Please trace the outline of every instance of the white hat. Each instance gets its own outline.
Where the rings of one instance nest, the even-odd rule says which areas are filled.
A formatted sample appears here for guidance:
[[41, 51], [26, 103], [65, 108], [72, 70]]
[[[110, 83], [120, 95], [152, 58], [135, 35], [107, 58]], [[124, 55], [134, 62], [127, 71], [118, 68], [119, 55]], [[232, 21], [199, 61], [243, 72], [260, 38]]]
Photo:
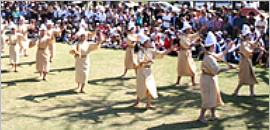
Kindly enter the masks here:
[[85, 31], [83, 30], [79, 30], [78, 33], [79, 38], [81, 35], [85, 34]]
[[11, 26], [10, 28], [13, 29], [17, 29], [17, 27], [12, 21]]
[[162, 23], [162, 20], [161, 19], [157, 19], [159, 20], [156, 22], [161, 23]]
[[183, 31], [187, 29], [191, 29], [192, 27], [189, 23], [185, 22], [184, 21], [183, 28], [181, 30]]
[[142, 43], [146, 42], [145, 41], [149, 40], [149, 37], [145, 36], [147, 35], [141, 34], [140, 37], [141, 44]]
[[208, 32], [205, 42], [205, 47], [209, 47], [215, 44], [216, 44], [217, 41], [215, 36], [211, 31], [209, 32]]
[[81, 26], [86, 26], [85, 20], [83, 19], [82, 18], [80, 25]]
[[215, 34], [220, 37], [222, 36], [222, 32], [221, 31], [217, 31]]
[[25, 21], [25, 18], [22, 16], [20, 16], [19, 19], [19, 21]]
[[130, 25], [132, 26], [129, 26], [129, 30], [131, 30], [131, 28], [134, 28], [135, 30], [135, 26], [134, 25]]
[[47, 28], [44, 24], [41, 24], [40, 29], [38, 30], [42, 31], [40, 30], [45, 30], [46, 32]]
[[53, 25], [54, 23], [50, 20], [48, 20], [47, 25]]
[[252, 34], [251, 33], [249, 26], [248, 27], [245, 23], [243, 26], [242, 33], [243, 37], [244, 36], [248, 34]]

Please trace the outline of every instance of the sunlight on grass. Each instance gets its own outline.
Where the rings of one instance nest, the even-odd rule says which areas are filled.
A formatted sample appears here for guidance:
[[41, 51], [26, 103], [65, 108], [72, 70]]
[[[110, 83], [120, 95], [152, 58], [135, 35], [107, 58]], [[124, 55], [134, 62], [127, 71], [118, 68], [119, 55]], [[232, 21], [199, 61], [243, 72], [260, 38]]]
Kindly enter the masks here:
[[[35, 68], [35, 62], [36, 48], [30, 49], [30, 57], [20, 57], [19, 73], [11, 72], [8, 56], [8, 49], [1, 56], [1, 100], [2, 104], [1, 109], [1, 113], [2, 129], [7, 130], [49, 129], [53, 130], [72, 129], [155, 129], [251, 129], [268, 129], [269, 123], [269, 109], [268, 111], [269, 93], [269, 69], [255, 67], [256, 75], [260, 83], [255, 86], [255, 92], [259, 97], [248, 97], [249, 91], [248, 86], [244, 86], [240, 91], [244, 97], [235, 97], [231, 95], [238, 82], [237, 70], [234, 70], [219, 74], [219, 84], [225, 105], [217, 107], [217, 114], [220, 115], [220, 119], [209, 124], [208, 126], [196, 121], [200, 111], [201, 100], [199, 86], [194, 87], [190, 86], [190, 77], [184, 77], [182, 82], [187, 85], [183, 86], [175, 85], [177, 73], [177, 57], [167, 56], [161, 60], [155, 60], [153, 67], [153, 74], [157, 85], [159, 97], [157, 100], [153, 100], [153, 104], [159, 107], [155, 110], [146, 110], [142, 108], [135, 108], [131, 106], [135, 102], [136, 96], [136, 78], [133, 70], [128, 71], [128, 77], [123, 79], [119, 77], [123, 72], [125, 51], [121, 50], [104, 49], [100, 49], [90, 54], [90, 66], [89, 79], [85, 89], [88, 94], [80, 94], [70, 89], [76, 88], [74, 67], [75, 63], [73, 56], [69, 54], [71, 46], [57, 42], [57, 52], [54, 61], [51, 65], [51, 71], [48, 76], [48, 81], [42, 81], [36, 80], [39, 76]], [[195, 60], [196, 65], [199, 72], [201, 61]], [[221, 68], [227, 66], [224, 64], [220, 63]], [[199, 73], [195, 79], [199, 82]], [[211, 118], [207, 110], [207, 119]], [[145, 99], [141, 104], [145, 106]]]

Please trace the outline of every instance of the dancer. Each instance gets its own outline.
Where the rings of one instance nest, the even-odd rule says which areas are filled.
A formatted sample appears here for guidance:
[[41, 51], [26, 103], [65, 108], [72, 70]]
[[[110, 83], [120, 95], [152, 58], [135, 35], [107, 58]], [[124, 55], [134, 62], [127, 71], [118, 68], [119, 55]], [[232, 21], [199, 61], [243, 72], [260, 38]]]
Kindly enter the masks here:
[[90, 32], [79, 31], [78, 35], [80, 39], [73, 47], [70, 52], [71, 54], [75, 55], [75, 80], [78, 84], [78, 88], [76, 89], [79, 89], [81, 85], [81, 89], [80, 91], [81, 93], [85, 93], [84, 88], [86, 82], [87, 84], [89, 69], [89, 53], [98, 49], [102, 41], [101, 37], [97, 43], [89, 42], [87, 40], [88, 37], [95, 37], [95, 34], [91, 34]]
[[60, 35], [62, 31], [63, 30], [59, 30], [53, 29], [53, 23], [50, 19], [47, 23], [47, 30], [48, 28], [47, 33], [48, 37], [50, 37], [53, 39], [48, 42], [50, 42], [49, 44], [50, 58], [50, 62], [53, 62], [53, 60], [52, 60], [55, 55], [56, 51], [55, 36], [56, 35], [60, 36]]
[[152, 98], [156, 98], [158, 97], [157, 93], [157, 89], [155, 83], [154, 78], [151, 71], [151, 66], [153, 63], [153, 59], [157, 58], [161, 58], [165, 55], [169, 54], [172, 51], [173, 45], [169, 50], [165, 51], [157, 51], [156, 49], [152, 49], [150, 50], [151, 45], [149, 37], [142, 35], [140, 40], [143, 45], [140, 48], [138, 44], [135, 45], [135, 54], [137, 51], [138, 55], [137, 60], [138, 64], [137, 75], [137, 91], [136, 89], [137, 95], [137, 99], [135, 105], [135, 106], [140, 107], [140, 100], [146, 97], [147, 97], [147, 103], [146, 108], [149, 109], [155, 109], [156, 107], [151, 104], [151, 102]]
[[18, 67], [19, 59], [19, 53], [20, 45], [22, 49], [23, 47], [23, 46], [20, 41], [20, 39], [21, 39], [25, 40], [23, 36], [23, 34], [17, 33], [17, 29], [15, 24], [11, 25], [11, 33], [12, 33], [9, 37], [9, 56], [12, 67], [12, 71], [14, 68], [15, 72], [18, 72], [17, 67]]
[[47, 73], [49, 72], [50, 68], [50, 64], [49, 60], [50, 56], [49, 49], [49, 44], [51, 44], [51, 42], [50, 42], [53, 38], [48, 36], [47, 33], [47, 29], [45, 25], [43, 24], [42, 24], [39, 30], [40, 32], [40, 36], [39, 36], [32, 41], [30, 43], [29, 47], [31, 48], [36, 45], [37, 45], [36, 62], [36, 68], [39, 72], [40, 73], [40, 77], [39, 79], [47, 80]]
[[1, 20], [1, 43], [2, 49], [1, 47], [1, 52], [5, 52], [4, 51], [6, 45], [6, 41], [7, 43], [8, 39], [5, 35], [5, 33], [9, 30], [6, 30], [7, 28], [11, 26], [11, 21], [10, 19], [9, 24], [4, 24], [2, 23], [6, 20]]
[[206, 25], [203, 26], [197, 33], [193, 34], [191, 34], [192, 28], [187, 22], [185, 22], [183, 27], [182, 30], [184, 33], [180, 41], [181, 48], [178, 54], [178, 75], [176, 84], [183, 85], [180, 82], [182, 76], [191, 76], [192, 84], [192, 86], [196, 86], [195, 80], [196, 68], [195, 64], [192, 58], [192, 53], [190, 49], [191, 47], [197, 45], [190, 42], [198, 40], [200, 38], [200, 34], [206, 27]]
[[137, 66], [138, 64], [136, 58], [137, 60], [136, 56], [137, 57], [135, 53], [134, 55], [134, 47], [137, 41], [138, 42], [140, 40], [140, 36], [137, 34], [135, 34], [135, 27], [131, 27], [130, 32], [131, 33], [127, 36], [126, 40], [127, 39], [126, 41], [127, 45], [125, 57], [125, 62], [124, 60], [125, 67], [124, 72], [122, 76], [122, 77], [126, 77], [127, 71], [129, 69], [134, 69], [136, 75], [137, 73]]
[[228, 65], [230, 66], [227, 68], [219, 68], [216, 57], [220, 59], [224, 59], [224, 57], [233, 44], [231, 43], [229, 44], [227, 49], [223, 52], [218, 54], [215, 54], [216, 46], [216, 38], [212, 32], [209, 32], [206, 39], [205, 44], [205, 46], [207, 51], [201, 64], [201, 68], [202, 72], [200, 79], [200, 87], [202, 102], [200, 115], [198, 120], [202, 122], [203, 123], [208, 123], [205, 119], [204, 117], [206, 109], [211, 109], [211, 113], [212, 115], [211, 120], [215, 120], [219, 117], [215, 114], [215, 108], [220, 104], [224, 104], [221, 97], [219, 88], [218, 83], [218, 76], [217, 76], [220, 72], [224, 72], [236, 68], [232, 65]]
[[20, 16], [18, 28], [17, 32], [23, 34], [23, 37], [25, 38], [21, 39], [20, 38], [20, 42], [23, 46], [23, 48], [20, 48], [20, 54], [22, 54], [24, 50], [24, 55], [26, 57], [28, 56], [28, 52], [29, 42], [27, 36], [27, 34], [28, 30], [34, 28], [34, 22], [33, 20], [32, 24], [25, 24], [25, 18], [22, 16]]
[[250, 96], [256, 96], [254, 93], [254, 84], [258, 82], [256, 78], [255, 73], [252, 67], [252, 57], [251, 57], [254, 51], [254, 49], [258, 48], [262, 50], [265, 50], [262, 48], [258, 47], [258, 44], [257, 44], [262, 36], [261, 34], [255, 41], [251, 41], [251, 33], [250, 28], [246, 25], [243, 26], [242, 35], [244, 39], [242, 40], [241, 41], [240, 51], [241, 57], [239, 65], [239, 72], [238, 76], [239, 80], [237, 88], [234, 91], [233, 95], [240, 96], [239, 92], [238, 94], [240, 87], [241, 89], [242, 85], [249, 85], [250, 89]]

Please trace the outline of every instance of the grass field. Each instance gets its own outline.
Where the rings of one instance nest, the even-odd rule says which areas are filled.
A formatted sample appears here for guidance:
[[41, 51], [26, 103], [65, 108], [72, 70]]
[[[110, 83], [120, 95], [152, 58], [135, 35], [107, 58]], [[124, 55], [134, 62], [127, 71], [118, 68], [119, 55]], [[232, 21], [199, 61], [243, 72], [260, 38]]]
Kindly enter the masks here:
[[[238, 82], [237, 71], [235, 70], [219, 74], [219, 85], [225, 105], [217, 107], [217, 113], [221, 119], [210, 122], [208, 126], [196, 121], [199, 114], [201, 102], [199, 86], [190, 87], [190, 77], [184, 77], [182, 81], [187, 85], [179, 86], [174, 84], [176, 80], [177, 57], [166, 56], [163, 60], [155, 60], [153, 67], [153, 73], [157, 85], [159, 98], [153, 101], [153, 104], [157, 106], [157, 110], [146, 110], [142, 108], [135, 108], [130, 106], [135, 102], [136, 96], [135, 83], [136, 79], [133, 71], [128, 71], [128, 77], [122, 80], [119, 76], [123, 73], [125, 51], [120, 50], [104, 49], [100, 49], [90, 54], [90, 66], [89, 79], [85, 89], [88, 94], [80, 94], [70, 89], [76, 88], [74, 66], [75, 64], [73, 56], [69, 54], [71, 46], [65, 44], [57, 43], [57, 52], [54, 61], [51, 65], [51, 71], [48, 75], [48, 81], [38, 81], [39, 74], [35, 68], [35, 62], [36, 48], [30, 48], [30, 57], [20, 57], [19, 73], [11, 72], [11, 67], [8, 56], [8, 47], [5, 53], [1, 55], [1, 129], [6, 130], [67, 130], [71, 129], [80, 130], [85, 129], [89, 130], [98, 129], [105, 130], [119, 129], [123, 130], [132, 129], [140, 130], [147, 129], [168, 129], [172, 130], [187, 129], [230, 129], [234, 130], [239, 129], [269, 129], [269, 69], [255, 67], [256, 75], [260, 84], [255, 86], [255, 93], [259, 96], [255, 97], [248, 97], [249, 93], [249, 88], [245, 85], [240, 91], [243, 97], [235, 97], [231, 95]], [[199, 73], [201, 61], [196, 61], [197, 68]], [[210, 113], [208, 110], [206, 119], [210, 119]], [[223, 64], [220, 64], [221, 67], [227, 67]], [[196, 76], [196, 80], [199, 81], [199, 76]], [[145, 106], [145, 100], [143, 100], [143, 106]]]

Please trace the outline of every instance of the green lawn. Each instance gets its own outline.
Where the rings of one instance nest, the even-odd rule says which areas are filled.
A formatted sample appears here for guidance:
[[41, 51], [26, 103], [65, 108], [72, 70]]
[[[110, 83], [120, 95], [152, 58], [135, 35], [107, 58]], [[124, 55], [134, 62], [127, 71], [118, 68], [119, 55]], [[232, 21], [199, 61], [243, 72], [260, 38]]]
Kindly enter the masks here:
[[[217, 107], [217, 113], [221, 119], [210, 122], [208, 126], [196, 121], [199, 114], [201, 101], [199, 86], [195, 87], [190, 87], [190, 77], [184, 77], [182, 81], [187, 84], [184, 86], [179, 86], [174, 84], [176, 80], [177, 72], [177, 57], [166, 56], [163, 60], [155, 60], [153, 67], [153, 72], [158, 90], [159, 98], [153, 101], [154, 105], [159, 107], [155, 110], [148, 110], [131, 107], [136, 98], [135, 75], [133, 71], [128, 71], [128, 77], [122, 80], [119, 76], [123, 73], [125, 51], [120, 50], [104, 49], [100, 49], [90, 54], [90, 66], [89, 79], [85, 89], [88, 94], [81, 94], [70, 90], [76, 88], [74, 66], [75, 65], [73, 56], [69, 54], [71, 46], [65, 44], [57, 43], [57, 53], [53, 63], [51, 65], [51, 71], [48, 75], [48, 81], [37, 81], [39, 75], [35, 68], [35, 62], [36, 48], [30, 48], [30, 57], [20, 57], [19, 73], [11, 72], [8, 55], [8, 47], [5, 53], [1, 57], [1, 128], [4, 130], [63, 130], [75, 129], [80, 130], [85, 129], [89, 130], [96, 129], [134, 129], [138, 130], [149, 129], [217, 129], [269, 129], [269, 86], [269, 70], [264, 68], [259, 68], [255, 67], [256, 75], [260, 84], [255, 86], [255, 91], [258, 97], [248, 97], [249, 93], [248, 86], [244, 86], [240, 91], [244, 97], [235, 97], [231, 95], [238, 82], [237, 71], [235, 70], [219, 74], [219, 84], [225, 105]], [[196, 61], [197, 67], [199, 72], [201, 61]], [[210, 117], [208, 110], [206, 119]], [[221, 67], [227, 67], [223, 64], [220, 64]], [[199, 81], [199, 76], [196, 76], [196, 80]], [[145, 104], [145, 100], [143, 100], [143, 107]]]

